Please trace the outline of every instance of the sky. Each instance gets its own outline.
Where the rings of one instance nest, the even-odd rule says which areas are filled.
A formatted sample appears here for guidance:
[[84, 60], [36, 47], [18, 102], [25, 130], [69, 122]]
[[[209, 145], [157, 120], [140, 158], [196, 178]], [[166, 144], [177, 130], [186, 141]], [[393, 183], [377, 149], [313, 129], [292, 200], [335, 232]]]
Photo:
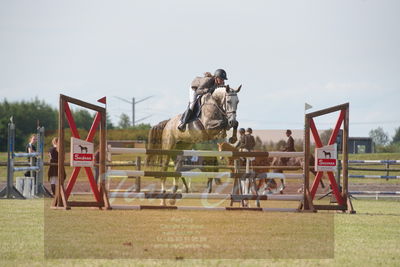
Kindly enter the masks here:
[[[131, 105], [119, 98], [129, 101], [134, 97], [138, 100], [154, 96], [136, 105], [136, 120], [150, 116], [141, 122], [154, 124], [183, 112], [187, 105], [190, 85], [194, 77], [223, 68], [228, 74], [228, 84], [233, 87], [243, 86], [239, 96], [238, 119], [241, 127], [260, 129], [304, 129], [304, 103], [313, 105], [312, 111], [348, 102], [350, 103], [350, 136], [368, 136], [369, 130], [381, 127], [392, 137], [400, 124], [400, 1], [374, 0], [279, 0], [275, 1], [261, 0], [244, 1], [240, 0], [130, 0], [126, 1], [76, 0], [25, 0], [0, 0], [0, 100], [19, 101], [37, 98], [57, 107], [60, 93], [92, 103], [104, 96], [108, 98], [107, 110], [113, 123], [117, 124], [122, 113], [132, 116]], [[337, 114], [317, 119], [317, 128], [332, 128], [336, 121]]]

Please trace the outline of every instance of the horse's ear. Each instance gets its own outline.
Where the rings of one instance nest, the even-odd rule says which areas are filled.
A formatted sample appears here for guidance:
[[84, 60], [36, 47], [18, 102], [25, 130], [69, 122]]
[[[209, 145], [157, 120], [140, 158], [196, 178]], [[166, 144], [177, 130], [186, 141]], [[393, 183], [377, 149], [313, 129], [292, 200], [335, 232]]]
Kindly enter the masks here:
[[226, 92], [229, 93], [230, 92], [230, 88], [229, 85], [226, 85], [225, 88], [226, 88]]
[[240, 85], [238, 89], [237, 88], [236, 93], [240, 93], [239, 92], [241, 89], [242, 85]]

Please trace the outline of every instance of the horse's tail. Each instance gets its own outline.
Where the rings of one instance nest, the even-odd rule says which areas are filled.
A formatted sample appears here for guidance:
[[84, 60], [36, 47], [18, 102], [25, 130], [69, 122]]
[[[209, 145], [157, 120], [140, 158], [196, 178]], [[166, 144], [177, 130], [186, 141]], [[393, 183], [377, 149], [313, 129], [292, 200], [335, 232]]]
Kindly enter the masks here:
[[[151, 128], [149, 132], [147, 149], [161, 149], [162, 147], [162, 134], [164, 129], [166, 125], [169, 121], [169, 119], [161, 122]], [[148, 155], [146, 161], [146, 165], [153, 163], [161, 162], [161, 157], [157, 155]]]

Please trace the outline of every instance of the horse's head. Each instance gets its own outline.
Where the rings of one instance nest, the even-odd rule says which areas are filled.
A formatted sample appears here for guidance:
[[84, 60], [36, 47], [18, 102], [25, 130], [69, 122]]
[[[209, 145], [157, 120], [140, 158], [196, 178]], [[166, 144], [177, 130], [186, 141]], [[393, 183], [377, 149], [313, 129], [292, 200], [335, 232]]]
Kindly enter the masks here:
[[228, 86], [217, 88], [215, 91], [213, 95], [214, 99], [217, 101], [218, 105], [222, 108], [226, 115], [228, 122], [229, 129], [233, 127], [237, 129], [238, 123], [236, 119], [236, 114], [237, 108], [239, 101], [238, 95], [237, 95], [241, 89], [241, 84], [238, 89], [234, 89], [229, 87], [229, 85], [226, 85]]

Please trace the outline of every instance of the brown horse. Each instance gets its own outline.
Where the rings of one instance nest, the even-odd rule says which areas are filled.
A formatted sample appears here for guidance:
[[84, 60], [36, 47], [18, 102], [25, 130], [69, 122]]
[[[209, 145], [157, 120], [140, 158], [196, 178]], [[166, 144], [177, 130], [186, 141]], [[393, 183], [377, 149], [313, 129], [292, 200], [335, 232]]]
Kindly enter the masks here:
[[[272, 158], [262, 157], [255, 157], [253, 162], [252, 160], [253, 171], [257, 174], [265, 173], [270, 171], [274, 173], [283, 173], [283, 169], [274, 169], [273, 166], [281, 166], [298, 167], [304, 169], [304, 158], [292, 158], [276, 157]], [[286, 186], [284, 179], [281, 179], [281, 183], [280, 188], [274, 179], [270, 179], [266, 178], [264, 179], [259, 179], [257, 185], [256, 184], [257, 191], [264, 188], [265, 192], [272, 193], [278, 190], [282, 194]], [[219, 143], [218, 145], [219, 151], [238, 151], [238, 149], [227, 143]], [[315, 159], [313, 155], [311, 155], [310, 162], [310, 166], [314, 166]], [[229, 157], [229, 164], [232, 165], [234, 159]], [[315, 175], [317, 174], [313, 168], [309, 170]], [[325, 187], [321, 179], [321, 185], [323, 189]], [[246, 161], [241, 161], [243, 167]], [[267, 166], [264, 168], [257, 168], [262, 166]]]
[[[271, 165], [274, 166], [289, 166], [293, 167], [297, 166], [300, 167], [304, 172], [304, 158], [290, 158], [278, 157], [274, 157]], [[315, 166], [315, 159], [313, 155], [311, 153], [309, 162], [309, 166], [312, 166], [309, 171], [314, 174], [315, 177], [316, 173], [316, 172], [313, 166]], [[274, 169], [273, 172], [279, 173], [283, 173], [283, 169]], [[283, 189], [285, 188], [284, 180], [281, 179], [282, 184], [281, 188], [284, 188], [279, 192], [283, 193]], [[321, 178], [320, 183], [322, 188], [325, 188], [325, 186]], [[303, 191], [301, 187], [298, 191], [299, 192]]]
[[[236, 112], [239, 101], [238, 96], [241, 86], [236, 90], [227, 86], [215, 89], [213, 93], [209, 93], [203, 96], [201, 100], [201, 108], [200, 118], [187, 124], [186, 130], [182, 132], [177, 129], [181, 119], [181, 114], [160, 123], [152, 128], [149, 133], [149, 138], [148, 149], [161, 149], [165, 150], [178, 149], [190, 149], [195, 143], [199, 143], [204, 141], [213, 140], [226, 137], [226, 131], [233, 128], [233, 135], [229, 141], [233, 143], [237, 141], [236, 132], [238, 125], [236, 118]], [[159, 162], [163, 165], [163, 171], [167, 170], [171, 155], [163, 157], [158, 157]], [[165, 192], [166, 177], [161, 177], [161, 191]], [[173, 192], [177, 192], [177, 180], [175, 177], [174, 181]], [[158, 158], [152, 156], [148, 158], [147, 163], [153, 162]], [[165, 201], [163, 201], [162, 205], [165, 205]], [[170, 201], [171, 205], [175, 201]]]
[[[251, 161], [250, 162], [251, 166], [251, 170], [255, 173], [255, 175], [264, 173], [269, 172], [270, 168], [269, 167], [272, 163], [272, 159], [267, 157], [253, 157]], [[222, 143], [218, 143], [218, 150], [221, 151], [239, 151], [238, 149], [228, 143], [224, 142]], [[262, 186], [264, 184], [269, 180], [274, 180], [272, 179], [258, 179], [258, 183], [255, 186], [257, 193]], [[246, 165], [246, 159], [241, 159], [239, 162], [240, 166], [238, 167], [245, 167]], [[228, 164], [233, 166], [234, 162], [234, 158], [230, 157], [228, 159]]]

